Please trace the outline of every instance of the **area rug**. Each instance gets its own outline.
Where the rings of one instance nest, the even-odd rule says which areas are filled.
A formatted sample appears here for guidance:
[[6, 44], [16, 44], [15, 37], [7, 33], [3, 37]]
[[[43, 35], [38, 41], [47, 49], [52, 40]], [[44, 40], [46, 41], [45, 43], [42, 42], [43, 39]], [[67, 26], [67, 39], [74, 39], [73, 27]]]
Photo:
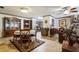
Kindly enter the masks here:
[[29, 48], [24, 49], [24, 47], [23, 49], [19, 43], [17, 43], [17, 41], [10, 40], [11, 43], [21, 52], [29, 52], [33, 50], [38, 47], [44, 43], [46, 42], [39, 40], [35, 41], [35, 39], [29, 46]]

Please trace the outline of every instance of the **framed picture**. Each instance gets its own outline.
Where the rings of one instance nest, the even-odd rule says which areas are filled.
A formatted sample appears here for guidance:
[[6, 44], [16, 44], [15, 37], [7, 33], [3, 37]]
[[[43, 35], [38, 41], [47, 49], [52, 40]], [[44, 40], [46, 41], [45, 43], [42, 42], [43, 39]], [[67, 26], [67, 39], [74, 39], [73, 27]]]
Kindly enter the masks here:
[[59, 21], [59, 27], [66, 27], [66, 20], [64, 19], [60, 20]]

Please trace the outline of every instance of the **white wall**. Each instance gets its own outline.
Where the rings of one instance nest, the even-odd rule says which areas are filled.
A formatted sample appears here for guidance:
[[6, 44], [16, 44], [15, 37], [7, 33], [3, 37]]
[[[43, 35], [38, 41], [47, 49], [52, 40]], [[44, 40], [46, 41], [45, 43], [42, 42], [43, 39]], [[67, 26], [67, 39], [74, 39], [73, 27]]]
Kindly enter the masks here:
[[[54, 27], [52, 25], [52, 29], [53, 28], [59, 28], [59, 19], [56, 19], [50, 16], [46, 16], [45, 18], [44, 16], [43, 23], [43, 28], [50, 28], [52, 23], [52, 19], [54, 19]], [[45, 20], [49, 21], [48, 22], [46, 25]]]
[[2, 37], [2, 27], [3, 29], [2, 25], [3, 27], [2, 20], [2, 16], [0, 14], [0, 37]]
[[59, 19], [54, 19], [54, 28], [59, 28]]
[[32, 29], [36, 29], [36, 19], [32, 19]]
[[71, 24], [71, 18], [66, 18], [66, 25], [68, 29], [70, 28]]
[[[44, 16], [43, 19], [43, 28], [50, 28], [52, 24], [52, 17], [50, 16]], [[47, 21], [47, 23], [44, 22]]]

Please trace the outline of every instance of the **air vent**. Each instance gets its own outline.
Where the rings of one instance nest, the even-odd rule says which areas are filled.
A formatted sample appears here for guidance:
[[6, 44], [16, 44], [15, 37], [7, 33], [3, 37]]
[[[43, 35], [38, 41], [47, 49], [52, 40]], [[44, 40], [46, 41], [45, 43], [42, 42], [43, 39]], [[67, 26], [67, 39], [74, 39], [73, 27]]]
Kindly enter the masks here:
[[4, 9], [3, 5], [2, 7], [1, 5], [0, 8]]

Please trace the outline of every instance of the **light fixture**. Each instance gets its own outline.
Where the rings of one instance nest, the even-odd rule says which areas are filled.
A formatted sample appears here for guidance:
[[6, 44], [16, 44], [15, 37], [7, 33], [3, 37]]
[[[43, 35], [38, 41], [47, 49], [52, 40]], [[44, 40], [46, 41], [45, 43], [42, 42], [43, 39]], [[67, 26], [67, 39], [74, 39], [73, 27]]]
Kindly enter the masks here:
[[29, 11], [25, 10], [21, 10], [21, 12], [27, 13]]
[[28, 9], [26, 8], [21, 8], [21, 12], [27, 13], [28, 11]]
[[78, 12], [77, 8], [75, 7], [69, 7], [65, 10], [64, 14], [66, 14]]

